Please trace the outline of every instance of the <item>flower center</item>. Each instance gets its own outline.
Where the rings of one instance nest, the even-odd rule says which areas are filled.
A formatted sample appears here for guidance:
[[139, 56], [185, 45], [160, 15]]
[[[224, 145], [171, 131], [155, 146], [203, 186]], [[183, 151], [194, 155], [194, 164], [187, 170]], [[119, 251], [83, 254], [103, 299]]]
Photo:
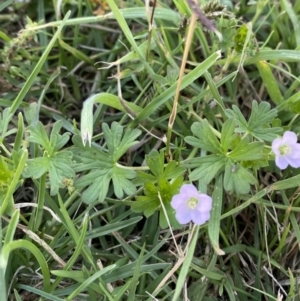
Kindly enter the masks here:
[[188, 200], [188, 204], [189, 208], [194, 209], [195, 209], [198, 203], [198, 199], [197, 199], [193, 197]]
[[289, 155], [291, 153], [291, 149], [290, 146], [286, 145], [282, 145], [279, 147], [279, 151], [281, 155]]

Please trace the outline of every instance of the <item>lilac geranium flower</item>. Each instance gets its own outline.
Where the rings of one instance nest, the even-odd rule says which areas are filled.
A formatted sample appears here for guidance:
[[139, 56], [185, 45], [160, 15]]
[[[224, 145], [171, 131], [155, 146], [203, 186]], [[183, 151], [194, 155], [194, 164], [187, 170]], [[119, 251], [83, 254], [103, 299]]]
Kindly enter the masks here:
[[176, 213], [176, 218], [180, 224], [185, 224], [191, 221], [198, 225], [201, 225], [208, 221], [210, 217], [210, 213], [212, 206], [212, 199], [209, 195], [199, 193], [194, 185], [190, 184], [185, 184], [180, 188], [180, 193], [172, 197], [171, 206], [175, 209]]
[[285, 169], [289, 165], [290, 165], [295, 168], [296, 168], [300, 167], [300, 143], [297, 143], [297, 137], [295, 133], [290, 131], [286, 131], [283, 136], [282, 138], [277, 138], [273, 141], [272, 146], [272, 150], [276, 156], [275, 161], [276, 165], [281, 169]]

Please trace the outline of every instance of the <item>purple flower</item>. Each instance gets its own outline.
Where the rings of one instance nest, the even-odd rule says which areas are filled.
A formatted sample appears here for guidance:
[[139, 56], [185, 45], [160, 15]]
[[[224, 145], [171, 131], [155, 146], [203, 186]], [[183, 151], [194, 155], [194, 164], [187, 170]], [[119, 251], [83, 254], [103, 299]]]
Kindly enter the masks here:
[[296, 168], [300, 167], [300, 145], [297, 141], [297, 137], [295, 133], [290, 131], [286, 131], [283, 136], [282, 138], [277, 138], [273, 141], [272, 146], [272, 150], [276, 156], [275, 161], [276, 165], [281, 169], [285, 169], [289, 165], [290, 165], [295, 168]]
[[180, 188], [180, 193], [172, 197], [171, 206], [175, 209], [176, 213], [176, 218], [180, 224], [185, 224], [191, 221], [198, 225], [201, 225], [208, 221], [210, 217], [210, 213], [212, 206], [212, 199], [209, 195], [199, 193], [194, 185], [190, 184], [185, 184]]

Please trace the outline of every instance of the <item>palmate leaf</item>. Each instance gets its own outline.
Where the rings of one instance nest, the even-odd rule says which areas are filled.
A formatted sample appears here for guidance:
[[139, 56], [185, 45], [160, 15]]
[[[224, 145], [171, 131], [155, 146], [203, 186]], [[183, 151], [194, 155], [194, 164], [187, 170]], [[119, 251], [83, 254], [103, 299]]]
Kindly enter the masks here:
[[199, 180], [206, 184], [209, 184], [212, 179], [222, 170], [223, 170], [226, 160], [227, 159], [223, 156], [213, 155], [209, 156], [206, 156], [201, 158], [197, 158], [192, 161], [194, 165], [196, 161], [197, 162], [199, 167], [196, 168], [190, 173], [189, 177], [190, 181], [194, 181]]
[[123, 127], [116, 122], [113, 122], [110, 128], [105, 122], [102, 127], [107, 146], [107, 150], [93, 145], [91, 147], [83, 145], [81, 138], [78, 136], [74, 136], [72, 140], [75, 146], [71, 149], [77, 162], [73, 165], [76, 172], [89, 171], [88, 173], [78, 178], [74, 183], [76, 188], [85, 190], [82, 193], [82, 201], [89, 204], [96, 201], [103, 202], [106, 197], [109, 190], [110, 184], [112, 182], [115, 196], [120, 199], [124, 197], [124, 195], [133, 195], [136, 191], [136, 187], [132, 181], [136, 176], [136, 171], [123, 167], [117, 163], [118, 159], [132, 146], [139, 142], [135, 140], [141, 133], [141, 131], [136, 129], [134, 130], [127, 129], [123, 134]]
[[58, 134], [62, 127], [62, 123], [61, 121], [57, 121], [54, 125], [53, 127], [50, 136], [50, 140], [45, 129], [44, 125], [40, 122], [38, 122], [36, 126], [30, 126], [29, 125], [28, 130], [31, 136], [27, 139], [31, 142], [36, 143], [40, 145], [47, 151], [48, 155], [50, 155], [54, 152], [58, 151], [68, 142], [70, 137], [69, 133], [65, 133], [62, 135]]
[[248, 133], [259, 140], [266, 141], [273, 141], [277, 136], [276, 134], [281, 133], [282, 129], [278, 127], [272, 128], [271, 127], [272, 122], [277, 115], [277, 109], [271, 109], [271, 105], [267, 102], [262, 102], [258, 105], [257, 101], [252, 101], [252, 107], [251, 114], [248, 123], [245, 118], [237, 106], [233, 106], [232, 109], [228, 109], [225, 111], [226, 115], [230, 118], [234, 118], [235, 122], [238, 127], [234, 132], [241, 133]]
[[102, 126], [103, 131], [108, 148], [109, 153], [112, 158], [113, 158], [114, 162], [117, 162], [124, 153], [132, 146], [138, 143], [139, 142], [135, 140], [141, 133], [141, 131], [137, 129], [132, 130], [128, 129], [125, 132], [123, 136], [123, 127], [116, 122], [112, 122], [111, 129], [105, 122]]
[[183, 182], [183, 178], [184, 177], [180, 176], [171, 183], [164, 178], [160, 178], [157, 182], [157, 184], [150, 182], [146, 182], [144, 186], [144, 195], [137, 197], [135, 202], [132, 203], [131, 208], [133, 212], [139, 213], [143, 212], [146, 217], [151, 216], [155, 211], [160, 210], [160, 224], [161, 228], [166, 228], [168, 225], [165, 214], [161, 206], [161, 203], [159, 197], [160, 196], [165, 208], [170, 222], [172, 226], [176, 227], [180, 226], [176, 220], [173, 208], [170, 205], [173, 195], [177, 194]]
[[229, 160], [225, 166], [224, 185], [225, 190], [230, 193], [234, 192], [234, 191], [239, 195], [248, 193], [250, 189], [250, 185], [256, 184], [256, 180], [254, 176], [246, 169], [240, 165], [239, 164], [235, 164], [231, 161]]
[[59, 188], [64, 188], [65, 186], [64, 182], [66, 179], [70, 179], [74, 178], [75, 174], [74, 170], [71, 168], [72, 162], [72, 153], [68, 151], [62, 151], [57, 153], [50, 157], [40, 157], [28, 160], [26, 167], [23, 172], [23, 177], [31, 177], [37, 179], [47, 172], [49, 172], [50, 188], [50, 194], [55, 196], [58, 192]]
[[214, 153], [221, 153], [222, 151], [219, 140], [218, 139], [215, 135], [207, 121], [208, 120], [204, 120], [200, 123], [201, 122], [196, 122], [192, 124], [191, 130], [195, 137], [189, 136], [187, 136], [184, 140], [189, 144], [196, 147], [207, 150], [208, 151]]
[[181, 166], [179, 166], [177, 162], [173, 161], [170, 162], [165, 166], [164, 167], [165, 155], [163, 151], [159, 152], [156, 150], [152, 150], [149, 154], [145, 156], [146, 160], [146, 162], [152, 174], [155, 176], [154, 179], [159, 179], [157, 178], [162, 177], [166, 179], [170, 179], [175, 178], [181, 175], [185, 170], [186, 169]]
[[[192, 158], [185, 161], [182, 166], [191, 170], [189, 177], [190, 181], [196, 181], [200, 180], [205, 185], [209, 184], [218, 174], [225, 173], [224, 178], [224, 186], [227, 191], [242, 194], [248, 193], [251, 185], [255, 183], [255, 179], [249, 169], [265, 164], [268, 154], [264, 149], [264, 143], [259, 141], [251, 142], [250, 136], [241, 137], [240, 135], [234, 133], [236, 130], [236, 126], [238, 126], [237, 130], [246, 129], [248, 123], [236, 106], [228, 114], [230, 118], [223, 123], [220, 141], [213, 130], [210, 127], [207, 121], [197, 122], [192, 125], [192, 132], [197, 137], [186, 137], [186, 142], [196, 147], [212, 152], [212, 154], [200, 157]], [[252, 117], [251, 125], [254, 122]], [[269, 120], [264, 117], [264, 121]]]
[[30, 135], [28, 139], [30, 142], [39, 144], [44, 150], [43, 157], [40, 157], [29, 159], [23, 172], [24, 177], [40, 178], [44, 173], [49, 173], [50, 187], [50, 195], [56, 195], [60, 189], [65, 187], [65, 180], [73, 179], [75, 176], [75, 172], [72, 167], [72, 152], [66, 151], [58, 151], [69, 141], [69, 133], [59, 134], [59, 132], [62, 126], [62, 122], [58, 120], [54, 125], [49, 138], [45, 129], [42, 123], [38, 122], [36, 127], [30, 126], [28, 128]]

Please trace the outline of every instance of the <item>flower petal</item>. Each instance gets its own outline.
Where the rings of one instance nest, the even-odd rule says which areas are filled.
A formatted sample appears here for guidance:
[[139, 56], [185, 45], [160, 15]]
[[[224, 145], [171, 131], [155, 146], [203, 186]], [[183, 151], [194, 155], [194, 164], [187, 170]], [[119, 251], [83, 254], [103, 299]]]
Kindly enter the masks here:
[[204, 213], [200, 213], [198, 210], [194, 210], [192, 211], [191, 212], [191, 218], [193, 222], [197, 225], [201, 225], [205, 223], [205, 222], [209, 220], [210, 216], [210, 213], [208, 212]]
[[291, 150], [291, 152], [290, 157], [295, 158], [299, 158], [300, 156], [300, 144], [298, 143], [295, 144], [290, 146]]
[[300, 166], [300, 158], [293, 158], [288, 156], [284, 159], [286, 159], [287, 163], [293, 167], [294, 168], [299, 168]]
[[191, 213], [192, 211], [187, 208], [183, 208], [185, 207], [181, 208], [178, 208], [182, 210], [177, 210], [176, 213], [176, 218], [180, 224], [186, 224], [190, 222], [191, 220]]
[[280, 156], [276, 156], [275, 161], [276, 164], [278, 168], [282, 169], [286, 169], [288, 165], [288, 163], [286, 159], [286, 156], [278, 155]]
[[273, 151], [275, 155], [280, 155], [279, 148], [282, 144], [282, 139], [280, 138], [276, 138], [272, 143], [272, 151]]
[[180, 194], [186, 195], [190, 197], [195, 196], [193, 195], [198, 194], [198, 192], [196, 188], [193, 184], [186, 184], [182, 185], [182, 186], [180, 190]]
[[294, 132], [290, 131], [286, 131], [283, 136], [282, 138], [282, 142], [285, 144], [286, 143], [290, 145], [291, 144], [297, 143], [297, 136]]
[[183, 196], [181, 195], [183, 194], [178, 194], [174, 196], [173, 197], [171, 203], [171, 205], [176, 211], [181, 205], [186, 204], [187, 204], [188, 198], [187, 198]]
[[209, 196], [205, 194], [199, 194], [198, 199], [199, 201], [197, 205], [196, 210], [199, 212], [207, 212], [211, 211], [212, 207], [212, 198]]

